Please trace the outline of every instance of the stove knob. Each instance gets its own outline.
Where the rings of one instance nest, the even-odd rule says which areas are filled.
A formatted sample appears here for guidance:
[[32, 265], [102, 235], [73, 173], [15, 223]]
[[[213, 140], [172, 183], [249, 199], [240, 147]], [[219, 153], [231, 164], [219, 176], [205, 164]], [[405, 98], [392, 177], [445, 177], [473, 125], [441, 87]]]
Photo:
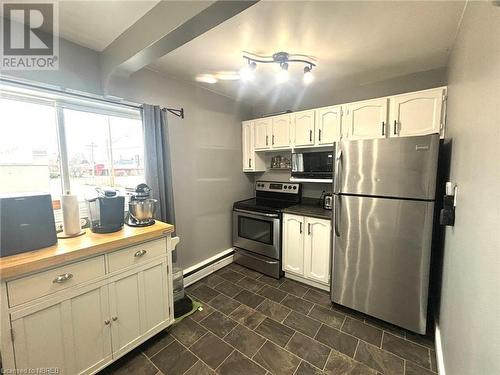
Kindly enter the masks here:
[[295, 186], [293, 186], [293, 189], [296, 190], [298, 188]]
[[287, 189], [289, 187], [285, 185], [284, 188], [285, 189]]

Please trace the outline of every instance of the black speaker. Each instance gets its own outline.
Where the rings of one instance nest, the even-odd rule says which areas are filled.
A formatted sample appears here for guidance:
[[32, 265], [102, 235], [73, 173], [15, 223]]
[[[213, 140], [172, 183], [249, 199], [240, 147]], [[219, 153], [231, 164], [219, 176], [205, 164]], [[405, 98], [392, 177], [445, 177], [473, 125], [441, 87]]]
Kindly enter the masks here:
[[51, 246], [57, 243], [57, 239], [54, 215], [51, 196], [50, 194], [39, 194], [29, 193], [16, 195], [0, 196], [0, 256], [2, 257], [16, 254]]

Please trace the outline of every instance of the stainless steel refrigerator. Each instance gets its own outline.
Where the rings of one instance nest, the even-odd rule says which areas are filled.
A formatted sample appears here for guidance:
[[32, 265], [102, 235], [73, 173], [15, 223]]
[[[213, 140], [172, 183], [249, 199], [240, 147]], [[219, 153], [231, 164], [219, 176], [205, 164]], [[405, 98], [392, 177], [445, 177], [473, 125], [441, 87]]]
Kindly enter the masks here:
[[435, 191], [439, 144], [439, 134], [424, 136], [339, 142], [336, 157], [335, 174], [333, 183], [334, 201], [333, 218], [334, 222], [332, 276], [332, 301], [418, 333], [426, 333], [427, 304]]

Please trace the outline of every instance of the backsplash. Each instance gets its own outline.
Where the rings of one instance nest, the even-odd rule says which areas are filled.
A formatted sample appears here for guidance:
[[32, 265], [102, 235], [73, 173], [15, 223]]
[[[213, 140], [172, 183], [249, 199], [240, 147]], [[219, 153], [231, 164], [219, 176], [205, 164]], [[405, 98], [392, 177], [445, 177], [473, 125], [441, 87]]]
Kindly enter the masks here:
[[[253, 182], [258, 181], [256, 180], [272, 181], [289, 182], [291, 175], [291, 170], [277, 170], [269, 169], [271, 164], [271, 157], [279, 155], [289, 157], [291, 157], [291, 152], [284, 152], [266, 153], [266, 165], [267, 171], [253, 174], [254, 178]], [[332, 183], [305, 183], [301, 182], [302, 190], [302, 196], [310, 198], [320, 198], [323, 191], [332, 193]]]

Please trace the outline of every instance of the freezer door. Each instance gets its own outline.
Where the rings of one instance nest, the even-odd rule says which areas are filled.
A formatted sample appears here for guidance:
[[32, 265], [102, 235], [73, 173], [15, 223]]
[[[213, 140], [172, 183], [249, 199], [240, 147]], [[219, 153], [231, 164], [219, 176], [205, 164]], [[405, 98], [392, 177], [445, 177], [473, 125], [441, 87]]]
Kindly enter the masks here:
[[347, 141], [340, 142], [336, 158], [337, 172], [334, 191], [349, 194], [434, 200], [439, 144], [439, 134], [433, 134], [424, 136], [410, 137], [403, 137], [369, 140]]
[[334, 268], [332, 274], [332, 301], [418, 333], [425, 333], [432, 229], [434, 202], [336, 195], [334, 203]]

